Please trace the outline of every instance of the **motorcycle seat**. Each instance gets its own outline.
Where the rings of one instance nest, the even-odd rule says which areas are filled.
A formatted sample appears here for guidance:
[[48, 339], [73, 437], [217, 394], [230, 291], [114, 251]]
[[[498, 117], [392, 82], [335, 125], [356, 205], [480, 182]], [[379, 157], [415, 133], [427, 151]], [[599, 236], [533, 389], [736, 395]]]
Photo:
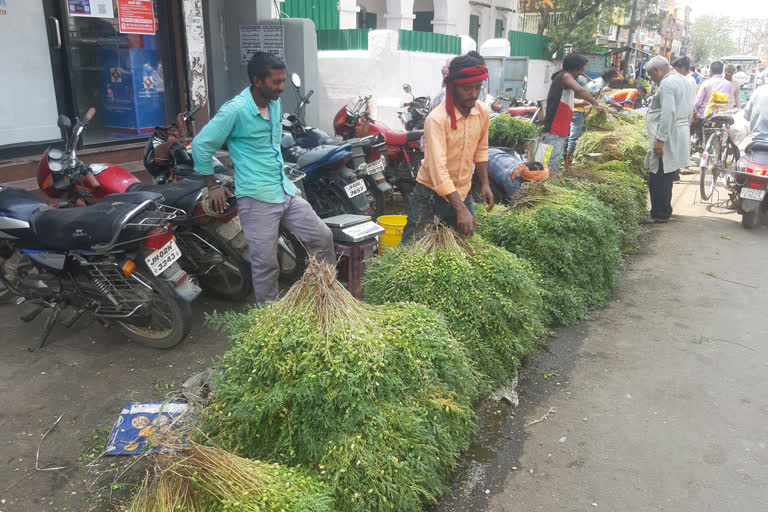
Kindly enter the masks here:
[[749, 153], [755, 151], [768, 151], [768, 140], [755, 140], [750, 142], [745, 149], [745, 153]]
[[341, 150], [345, 150], [350, 147], [346, 144], [342, 146], [322, 145], [307, 151], [298, 157], [297, 164], [303, 169], [315, 165], [321, 164], [323, 160], [327, 159]]
[[388, 145], [400, 146], [404, 146], [409, 142], [422, 140], [421, 139], [424, 134], [423, 130], [413, 130], [415, 131], [403, 132], [395, 132], [391, 133], [387, 141]]
[[[87, 250], [95, 247], [108, 245], [117, 233], [121, 233], [117, 241], [124, 241], [132, 238], [139, 238], [150, 227], [142, 228], [141, 232], [128, 229], [122, 230], [123, 224], [129, 221], [129, 214], [143, 201], [134, 201], [138, 197], [134, 194], [115, 194], [94, 205], [82, 207], [57, 209], [45, 206], [38, 209], [30, 218], [30, 224], [35, 234], [48, 248], [60, 250], [70, 250], [74, 249]], [[130, 196], [128, 200], [119, 196]], [[159, 197], [153, 194], [145, 197]]]
[[194, 209], [196, 204], [200, 197], [204, 184], [202, 180], [180, 180], [180, 181], [160, 185], [152, 184], [137, 183], [132, 185], [128, 188], [128, 192], [149, 192], [162, 195], [165, 200], [164, 203], [168, 206], [181, 209], [189, 215]]
[[719, 114], [715, 114], [705, 121], [708, 124], [718, 124], [722, 123], [726, 124], [729, 128], [735, 121], [733, 117], [729, 115]]

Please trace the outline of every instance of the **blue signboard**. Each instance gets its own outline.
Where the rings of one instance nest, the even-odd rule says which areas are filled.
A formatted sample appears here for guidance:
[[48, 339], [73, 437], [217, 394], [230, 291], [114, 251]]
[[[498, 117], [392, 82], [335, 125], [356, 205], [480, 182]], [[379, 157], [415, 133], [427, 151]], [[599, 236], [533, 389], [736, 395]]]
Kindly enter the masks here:
[[155, 126], [164, 124], [164, 81], [157, 48], [119, 48], [115, 49], [103, 48], [101, 52], [101, 70], [102, 98], [106, 131], [111, 135], [128, 137], [152, 133]]

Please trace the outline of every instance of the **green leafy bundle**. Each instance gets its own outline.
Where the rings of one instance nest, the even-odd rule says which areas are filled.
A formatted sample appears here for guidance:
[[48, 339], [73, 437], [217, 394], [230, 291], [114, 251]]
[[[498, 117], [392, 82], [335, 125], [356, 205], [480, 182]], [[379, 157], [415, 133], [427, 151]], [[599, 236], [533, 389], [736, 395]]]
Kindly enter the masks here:
[[335, 270], [330, 265], [311, 263], [306, 273], [280, 301], [245, 314], [219, 317], [217, 322], [232, 331], [233, 343], [218, 365], [216, 400], [208, 410], [205, 429], [215, 441], [240, 454], [315, 468], [335, 497], [335, 510], [418, 510], [445, 490], [445, 479], [466, 447], [473, 426], [470, 403], [477, 395], [477, 376], [461, 344], [452, 335], [443, 317], [425, 306], [407, 303], [373, 306], [354, 299], [335, 279]]
[[637, 241], [642, 229], [641, 222], [647, 214], [646, 201], [646, 187], [644, 181], [627, 170], [612, 170], [622, 166], [626, 169], [626, 164], [617, 161], [618, 166], [609, 164], [589, 170], [581, 167], [573, 166], [565, 170], [561, 178], [555, 182], [556, 185], [590, 194], [612, 210], [619, 227], [620, 245], [622, 252], [634, 252], [637, 248]]
[[521, 195], [511, 209], [487, 216], [481, 222], [480, 233], [488, 240], [529, 261], [542, 276], [541, 289], [548, 321], [554, 324], [569, 325], [581, 320], [590, 309], [605, 302], [611, 295], [617, 276], [620, 257], [618, 228], [612, 211], [590, 195], [540, 183], [531, 183], [521, 189]]
[[[575, 159], [589, 165], [613, 162], [625, 162], [632, 173], [647, 181], [647, 172], [645, 168], [645, 158], [648, 148], [648, 139], [642, 126], [625, 123], [617, 126], [614, 130], [609, 132], [601, 131], [588, 131], [580, 137], [575, 152]], [[598, 156], [589, 156], [593, 154], [601, 154]]]
[[489, 145], [496, 146], [514, 148], [518, 148], [528, 139], [533, 139], [539, 136], [539, 129], [531, 123], [519, 117], [514, 117], [507, 114], [503, 114], [492, 120], [489, 126]]
[[304, 470], [242, 458], [217, 447], [206, 446], [187, 440], [184, 449], [179, 453], [155, 455], [152, 477], [147, 476], [131, 504], [130, 512], [223, 512], [227, 511], [262, 512], [296, 510], [311, 512], [331, 512], [332, 500], [327, 490], [314, 475]]
[[545, 338], [547, 331], [542, 321], [542, 303], [536, 283], [537, 277], [532, 271], [528, 263], [501, 249], [484, 242], [478, 237], [466, 240], [447, 227], [437, 226], [418, 242], [389, 250], [382, 256], [371, 261], [363, 283], [366, 300], [379, 304], [391, 301], [417, 301], [443, 313], [447, 319], [455, 336], [462, 342], [484, 378], [483, 393], [506, 378], [517, 368], [521, 359], [533, 351], [539, 342]]

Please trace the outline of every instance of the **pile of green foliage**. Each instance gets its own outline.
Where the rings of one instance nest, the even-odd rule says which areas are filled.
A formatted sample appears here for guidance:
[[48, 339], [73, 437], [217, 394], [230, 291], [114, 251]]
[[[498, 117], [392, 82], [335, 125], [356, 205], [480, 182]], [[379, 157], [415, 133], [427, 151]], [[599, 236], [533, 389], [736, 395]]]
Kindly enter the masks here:
[[615, 162], [599, 166], [590, 170], [583, 167], [572, 166], [564, 171], [560, 179], [555, 182], [557, 186], [580, 191], [592, 195], [613, 211], [619, 230], [621, 252], [629, 253], [636, 250], [638, 238], [642, 230], [641, 222], [647, 214], [646, 201], [646, 186], [643, 180], [629, 171], [627, 165], [622, 162]]
[[308, 471], [239, 457], [220, 448], [202, 445], [187, 440], [182, 452], [155, 455], [151, 478], [148, 474], [131, 504], [130, 512], [223, 512], [227, 511], [262, 512], [298, 510], [310, 512], [329, 512], [333, 510], [331, 496], [318, 479]]
[[478, 377], [462, 345], [453, 336], [443, 316], [421, 305], [406, 303], [373, 306], [354, 299], [336, 280], [333, 266], [312, 262], [302, 279], [280, 301], [244, 314], [219, 317], [213, 321], [232, 332], [232, 346], [217, 366], [215, 402], [207, 409], [204, 430], [218, 444], [241, 455], [314, 468], [334, 496], [334, 510], [419, 510], [446, 490], [445, 481], [466, 446], [473, 427], [470, 403], [478, 394]]
[[613, 212], [591, 195], [542, 183], [530, 183], [525, 185], [511, 208], [482, 218], [479, 233], [492, 243], [502, 247], [533, 264], [535, 270], [542, 276], [541, 289], [547, 320], [553, 324], [570, 325], [584, 318], [590, 309], [607, 301], [611, 294], [616, 281], [620, 259], [619, 232]]
[[542, 301], [537, 286], [537, 276], [532, 271], [529, 264], [504, 250], [484, 242], [478, 236], [467, 240], [444, 226], [435, 226], [421, 241], [389, 250], [380, 257], [371, 261], [363, 283], [366, 300], [379, 304], [394, 301], [418, 301], [444, 314], [454, 334], [464, 345], [483, 377], [483, 393], [510, 376], [524, 356], [528, 355], [547, 334], [543, 321]]
[[538, 127], [519, 117], [514, 117], [507, 114], [504, 114], [497, 117], [490, 122], [489, 129], [489, 145], [516, 149], [520, 149], [526, 140], [538, 137], [539, 133]]
[[[648, 139], [642, 124], [618, 123], [612, 131], [606, 131], [594, 130], [583, 133], [578, 142], [575, 152], [575, 160], [580, 161], [587, 165], [602, 164], [612, 162], [625, 162], [631, 172], [647, 181], [647, 172], [645, 168], [645, 159], [648, 148]], [[589, 156], [598, 154], [600, 156]]]

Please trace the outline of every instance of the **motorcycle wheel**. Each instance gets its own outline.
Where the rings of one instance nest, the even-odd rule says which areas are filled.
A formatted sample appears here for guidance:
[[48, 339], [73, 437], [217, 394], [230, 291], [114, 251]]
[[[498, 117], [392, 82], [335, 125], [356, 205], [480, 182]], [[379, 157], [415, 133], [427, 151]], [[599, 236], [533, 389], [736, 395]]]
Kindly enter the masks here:
[[[194, 231], [223, 255], [223, 261], [214, 265], [211, 269], [201, 269], [208, 272], [196, 274], [202, 289], [224, 299], [235, 301], [243, 300], [248, 297], [252, 287], [250, 262], [243, 257], [241, 253], [220, 236], [211, 230], [204, 229]], [[185, 263], [181, 266], [188, 270], [196, 267]], [[195, 258], [193, 265], [201, 263], [199, 258]], [[186, 255], [182, 248], [182, 258]], [[195, 254], [193, 251], [186, 259]]]
[[753, 229], [757, 224], [759, 220], [759, 207], [751, 212], [746, 212], [742, 213], [742, 217], [741, 222], [744, 229]]
[[303, 274], [306, 268], [308, 255], [304, 246], [295, 235], [286, 231], [281, 231], [278, 246], [278, 261], [280, 268], [279, 280], [284, 283], [289, 284], [299, 279]]
[[373, 217], [377, 218], [380, 216], [385, 214], [386, 202], [386, 197], [384, 193], [377, 189], [374, 189], [374, 206], [373, 204], [374, 213]]
[[164, 349], [173, 347], [185, 339], [191, 328], [192, 313], [190, 304], [176, 295], [171, 284], [154, 276], [147, 269], [135, 270], [133, 275], [152, 287], [145, 292], [149, 294], [150, 303], [144, 306], [129, 318], [115, 321], [119, 328], [125, 335], [133, 341], [152, 348]]

